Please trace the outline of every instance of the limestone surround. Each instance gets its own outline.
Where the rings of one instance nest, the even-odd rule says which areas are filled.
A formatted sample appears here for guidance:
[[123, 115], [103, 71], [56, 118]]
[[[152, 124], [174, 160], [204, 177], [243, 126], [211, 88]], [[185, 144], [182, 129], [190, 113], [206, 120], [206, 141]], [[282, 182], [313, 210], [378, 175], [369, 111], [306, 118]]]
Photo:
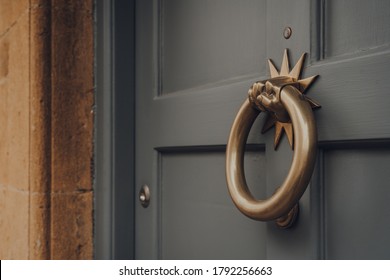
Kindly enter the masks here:
[[93, 144], [94, 95], [93, 72], [93, 0], [0, 0], [0, 259], [92, 259], [93, 253]]

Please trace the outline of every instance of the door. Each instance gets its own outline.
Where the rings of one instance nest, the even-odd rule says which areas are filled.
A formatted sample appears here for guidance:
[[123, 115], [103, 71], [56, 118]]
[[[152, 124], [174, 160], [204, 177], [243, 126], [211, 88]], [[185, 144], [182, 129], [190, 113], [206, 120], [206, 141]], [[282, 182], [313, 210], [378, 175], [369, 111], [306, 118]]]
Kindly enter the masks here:
[[[135, 200], [135, 258], [142, 259], [372, 259], [390, 258], [390, 111], [390, 89], [388, 78], [390, 71], [390, 2], [385, 0], [364, 1], [308, 0], [291, 1], [239, 0], [136, 0], [136, 102], [135, 177], [136, 193], [144, 184], [150, 188], [150, 201], [148, 207], [142, 207], [137, 194]], [[225, 176], [225, 149], [230, 129], [239, 108], [246, 98], [249, 87], [256, 81], [269, 78], [268, 57], [280, 69], [284, 49], [289, 49], [290, 65], [294, 65], [303, 52], [308, 53], [302, 77], [320, 75], [307, 94], [323, 106], [314, 112], [318, 131], [318, 151], [315, 169], [310, 183], [300, 202], [299, 219], [291, 229], [281, 230], [272, 222], [262, 222], [249, 219], [237, 210], [228, 194]], [[245, 174], [252, 193], [259, 199], [269, 197], [283, 181], [290, 167], [293, 154], [286, 137], [282, 138], [277, 150], [273, 149], [274, 135], [272, 131], [260, 134], [265, 118], [262, 114], [254, 124], [248, 139], [245, 157]], [[288, 27], [292, 30], [289, 39], [285, 31]]]

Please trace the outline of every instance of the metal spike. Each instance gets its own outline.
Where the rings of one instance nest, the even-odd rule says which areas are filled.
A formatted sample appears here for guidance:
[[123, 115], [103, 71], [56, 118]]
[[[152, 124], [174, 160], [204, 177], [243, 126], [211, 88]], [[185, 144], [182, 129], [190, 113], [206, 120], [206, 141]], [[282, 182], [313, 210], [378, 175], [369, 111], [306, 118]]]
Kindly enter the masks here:
[[288, 53], [287, 49], [285, 49], [282, 63], [280, 74], [280, 76], [288, 76], [289, 72], [289, 62]]
[[282, 126], [284, 127], [289, 143], [291, 148], [293, 149], [293, 127], [292, 123], [287, 123]]
[[289, 74], [289, 76], [295, 79], [299, 79], [303, 66], [304, 61], [305, 59], [306, 53], [303, 53], [296, 64], [293, 69]]
[[269, 113], [268, 114], [267, 118], [264, 124], [262, 129], [262, 133], [265, 133], [266, 132], [274, 126], [276, 121], [275, 117]]
[[268, 59], [269, 66], [271, 77], [272, 78], [279, 76], [279, 73], [272, 61], [273, 60]]
[[316, 76], [314, 76], [301, 80], [298, 81], [301, 87], [301, 91], [303, 94], [306, 90], [314, 81], [318, 76], [317, 74]]
[[275, 123], [275, 128], [274, 145], [274, 149], [276, 150], [280, 142], [280, 141], [284, 131], [285, 132], [287, 136], [290, 146], [293, 150], [293, 144], [294, 140], [293, 133], [293, 128], [292, 123], [284, 123], [277, 121]]
[[274, 149], [276, 150], [280, 142], [281, 137], [283, 133], [283, 127], [281, 123], [280, 122], [276, 122], [275, 124], [275, 128], [274, 145]]
[[316, 109], [321, 108], [321, 105], [317, 102], [312, 99], [307, 97], [306, 95], [305, 97], [307, 101], [308, 101], [311, 106], [313, 110]]

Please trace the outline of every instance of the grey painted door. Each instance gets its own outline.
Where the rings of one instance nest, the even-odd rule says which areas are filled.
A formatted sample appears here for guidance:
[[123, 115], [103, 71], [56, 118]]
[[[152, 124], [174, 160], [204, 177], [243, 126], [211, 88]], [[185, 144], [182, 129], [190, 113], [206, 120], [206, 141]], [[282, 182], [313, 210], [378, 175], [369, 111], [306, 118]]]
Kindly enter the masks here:
[[[316, 1], [259, 0], [141, 0], [136, 3], [136, 186], [148, 185], [151, 190], [151, 201], [148, 208], [143, 208], [136, 199], [136, 258], [189, 259], [370, 259], [390, 258], [390, 98], [390, 2], [385, 0], [361, 1], [320, 0]], [[323, 106], [315, 114], [318, 126], [319, 144], [318, 160], [312, 180], [300, 202], [301, 210], [298, 222], [294, 228], [280, 231], [272, 222], [264, 223], [248, 219], [235, 208], [228, 194], [225, 179], [225, 147], [232, 122], [252, 82], [269, 77], [266, 60], [271, 57], [279, 68], [284, 48], [290, 49], [291, 64], [295, 63], [304, 51], [308, 56], [303, 76], [321, 75], [307, 94]], [[292, 154], [285, 136], [277, 151], [273, 151], [273, 133], [260, 134], [264, 115], [252, 127], [245, 160], [246, 175], [252, 192], [259, 198], [266, 198], [282, 182], [290, 166]], [[292, 36], [288, 39], [283, 38], [283, 29], [288, 26], [292, 28]]]

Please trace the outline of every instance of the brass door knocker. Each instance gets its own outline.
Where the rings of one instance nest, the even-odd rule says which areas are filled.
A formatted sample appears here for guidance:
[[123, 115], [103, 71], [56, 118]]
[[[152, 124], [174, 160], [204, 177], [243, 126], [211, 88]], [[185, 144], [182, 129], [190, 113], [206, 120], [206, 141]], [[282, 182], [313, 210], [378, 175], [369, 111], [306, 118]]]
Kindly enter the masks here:
[[[317, 130], [312, 110], [321, 106], [304, 95], [305, 91], [317, 76], [304, 79], [299, 79], [306, 54], [303, 54], [293, 69], [289, 70], [288, 54], [285, 50], [280, 73], [269, 59], [271, 78], [267, 80], [254, 83], [248, 92], [249, 96], [240, 108], [232, 126], [226, 149], [226, 174], [228, 189], [233, 202], [242, 213], [253, 219], [263, 221], [276, 220], [279, 227], [288, 228], [293, 224], [297, 216], [299, 200], [303, 194], [311, 178], [315, 162], [317, 146]], [[291, 167], [287, 176], [282, 184], [271, 197], [264, 200], [256, 200], [250, 192], [246, 182], [244, 171], [244, 155], [247, 138], [253, 124], [260, 112], [268, 112], [268, 117], [263, 128], [263, 133], [275, 125], [275, 137], [274, 144], [275, 150], [282, 134], [285, 131], [290, 144], [294, 150], [294, 154]]]

